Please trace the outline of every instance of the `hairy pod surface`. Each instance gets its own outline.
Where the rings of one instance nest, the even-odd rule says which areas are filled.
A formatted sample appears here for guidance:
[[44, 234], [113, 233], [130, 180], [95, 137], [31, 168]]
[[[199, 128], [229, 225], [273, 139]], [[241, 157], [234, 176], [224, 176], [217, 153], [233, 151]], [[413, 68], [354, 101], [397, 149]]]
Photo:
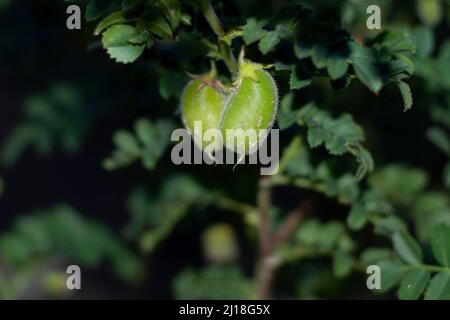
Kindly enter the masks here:
[[[235, 86], [226, 102], [225, 109], [222, 117], [220, 121], [220, 126], [225, 142], [226, 148], [235, 152], [242, 156], [246, 154], [253, 153], [264, 141], [267, 137], [268, 130], [272, 127], [277, 113], [278, 105], [278, 92], [276, 84], [271, 75], [261, 65], [250, 62], [242, 62], [240, 66], [240, 74]], [[235, 134], [237, 139], [227, 137], [227, 130], [234, 129]], [[249, 134], [253, 131], [256, 135]]]
[[[204, 76], [192, 80], [186, 85], [181, 98], [181, 109], [183, 122], [185, 126], [191, 133], [197, 146], [202, 147], [202, 136], [205, 131], [212, 128], [219, 129], [219, 122], [224, 108], [225, 96], [220, 89], [221, 84], [217, 81]], [[201, 131], [194, 130], [195, 122], [201, 122]]]

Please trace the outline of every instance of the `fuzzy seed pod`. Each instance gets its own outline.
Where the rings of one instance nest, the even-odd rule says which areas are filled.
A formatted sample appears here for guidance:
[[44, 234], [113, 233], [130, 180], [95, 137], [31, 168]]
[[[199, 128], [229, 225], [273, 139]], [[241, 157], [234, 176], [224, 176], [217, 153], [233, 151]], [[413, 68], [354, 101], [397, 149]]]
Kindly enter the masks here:
[[[272, 127], [277, 114], [278, 104], [278, 92], [276, 84], [271, 75], [265, 70], [263, 66], [243, 59], [243, 55], [241, 55], [239, 73], [238, 78], [226, 102], [224, 111], [220, 121], [220, 126], [225, 143], [226, 148], [239, 154], [241, 157], [254, 152], [264, 141], [267, 137], [268, 132]], [[235, 132], [237, 139], [233, 139], [227, 138], [227, 129], [242, 129]], [[252, 135], [248, 129], [253, 129], [257, 136]]]

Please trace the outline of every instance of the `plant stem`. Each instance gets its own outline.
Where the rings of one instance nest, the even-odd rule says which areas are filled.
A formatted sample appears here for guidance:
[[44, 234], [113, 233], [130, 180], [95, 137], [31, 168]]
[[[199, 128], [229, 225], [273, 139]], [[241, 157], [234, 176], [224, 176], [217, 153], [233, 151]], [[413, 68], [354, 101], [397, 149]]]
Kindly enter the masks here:
[[222, 56], [224, 62], [232, 75], [235, 76], [238, 71], [238, 67], [237, 62], [234, 56], [230, 47], [223, 39], [226, 35], [226, 31], [224, 30], [223, 26], [213, 8], [209, 0], [199, 0], [201, 10], [210, 27], [219, 38], [219, 50]]
[[234, 76], [236, 76], [238, 72], [238, 65], [236, 60], [232, 52], [232, 49], [222, 40], [220, 40], [219, 46], [222, 56], [223, 60], [231, 74]]
[[282, 223], [278, 230], [275, 234], [273, 238], [273, 246], [277, 247], [287, 241], [291, 235], [295, 232], [297, 228], [301, 223], [306, 215], [311, 211], [311, 206], [312, 206], [310, 201], [304, 201], [298, 205], [296, 209], [289, 213]]
[[260, 259], [259, 263], [258, 284], [257, 298], [262, 299], [271, 299], [272, 295], [272, 288], [275, 277], [276, 270], [280, 262], [280, 260], [275, 251], [276, 249], [287, 241], [297, 229], [303, 219], [311, 210], [312, 205], [309, 200], [303, 201], [292, 211], [285, 217], [275, 234], [272, 224], [272, 220], [270, 215], [271, 201], [271, 190], [272, 182], [271, 178], [266, 177], [262, 177], [259, 182], [257, 204], [258, 210], [259, 226]]
[[406, 267], [406, 268], [411, 269], [420, 269], [427, 270], [431, 272], [449, 272], [450, 274], [450, 268], [443, 267], [434, 265], [418, 264], [420, 265], [411, 265]]
[[258, 197], [257, 201], [258, 203], [259, 225], [260, 258], [258, 280], [258, 288], [257, 295], [259, 299], [270, 299], [272, 286], [275, 274], [274, 275], [275, 265], [272, 258], [272, 229], [270, 213], [271, 199], [271, 195], [269, 181], [267, 177], [262, 177], [259, 182]]
[[233, 211], [241, 214], [244, 216], [245, 222], [252, 226], [256, 226], [258, 222], [257, 209], [253, 206], [246, 203], [240, 202], [222, 195], [219, 195], [216, 200], [217, 207], [227, 210]]
[[226, 33], [225, 32], [223, 26], [213, 8], [209, 0], [200, 0], [200, 8], [208, 23], [218, 37], [220, 38], [224, 37]]

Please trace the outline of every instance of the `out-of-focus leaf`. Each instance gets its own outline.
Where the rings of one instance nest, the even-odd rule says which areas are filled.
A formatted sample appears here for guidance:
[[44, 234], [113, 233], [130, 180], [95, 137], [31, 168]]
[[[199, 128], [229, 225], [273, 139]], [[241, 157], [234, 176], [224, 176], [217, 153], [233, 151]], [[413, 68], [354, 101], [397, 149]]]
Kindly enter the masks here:
[[92, 268], [98, 267], [102, 261], [108, 261], [117, 271], [121, 264], [129, 264], [129, 269], [117, 273], [121, 278], [128, 281], [135, 281], [141, 278], [144, 271], [141, 263], [115, 236], [112, 232], [103, 226], [85, 219], [74, 209], [68, 205], [60, 204], [51, 208], [39, 210], [17, 218], [13, 227], [0, 237], [0, 256], [6, 263], [18, 268], [27, 268], [37, 259], [66, 258], [77, 262], [81, 267]]
[[273, 50], [280, 41], [280, 39], [276, 31], [270, 31], [272, 32], [267, 32], [260, 41], [258, 45], [259, 49], [261, 53], [266, 54]]
[[348, 68], [348, 64], [345, 58], [341, 57], [338, 57], [331, 55], [328, 59], [327, 65], [327, 69], [328, 73], [332, 79], [338, 79], [342, 77], [346, 72]]
[[239, 269], [234, 266], [228, 266], [214, 265], [198, 271], [190, 270], [184, 271], [175, 278], [174, 285], [174, 289], [177, 299], [249, 299], [253, 297], [252, 290], [252, 286], [250, 281], [244, 278]]
[[450, 300], [450, 273], [446, 272], [440, 272], [433, 277], [429, 283], [427, 290], [426, 289], [424, 300]]
[[366, 85], [369, 89], [376, 93], [378, 93], [382, 86], [383, 82], [378, 66], [377, 67], [378, 61], [374, 49], [363, 47], [354, 43], [351, 46], [352, 50], [351, 55], [351, 59], [353, 67], [358, 77], [362, 83]]
[[370, 247], [366, 249], [361, 253], [360, 259], [364, 264], [369, 265], [376, 263], [378, 261], [387, 260], [391, 258], [392, 257], [392, 253], [390, 249], [375, 247]]
[[435, 258], [442, 266], [446, 267], [450, 267], [450, 225], [441, 224], [436, 226], [433, 230], [431, 237], [431, 241], [432, 251]]
[[431, 141], [439, 148], [444, 152], [449, 155], [450, 155], [450, 139], [445, 132], [441, 129], [437, 127], [433, 127], [428, 130], [426, 134], [428, 139]]
[[422, 262], [423, 256], [421, 249], [419, 245], [408, 233], [404, 232], [395, 232], [392, 238], [394, 248], [402, 259], [406, 262], [410, 264], [419, 264]]
[[246, 25], [242, 28], [243, 34], [243, 38], [246, 44], [248, 45], [253, 43], [259, 40], [265, 35], [267, 31], [262, 28], [266, 25], [266, 21], [259, 21], [255, 18], [249, 18], [247, 21]]
[[408, 272], [403, 279], [401, 283], [399, 288], [398, 295], [401, 300], [417, 300], [420, 296], [426, 287], [430, 278], [430, 272], [426, 270], [414, 270]]
[[344, 277], [348, 275], [351, 271], [353, 264], [353, 259], [351, 255], [346, 252], [342, 251], [339, 251], [333, 258], [333, 271], [336, 277]]
[[414, 168], [398, 164], [391, 164], [372, 174], [369, 179], [370, 185], [374, 188], [381, 191], [391, 199], [396, 202], [403, 204], [405, 204], [415, 200], [416, 196], [425, 188], [428, 180], [428, 176], [424, 171]]
[[383, 260], [377, 263], [379, 265], [381, 273], [381, 285], [380, 292], [386, 292], [390, 290], [390, 289], [398, 284], [403, 277], [406, 272], [403, 265], [399, 262], [394, 260]]
[[88, 5], [86, 9], [86, 13], [85, 16], [87, 21], [89, 22], [93, 21], [97, 19], [101, 16], [106, 13], [111, 4], [111, 0], [92, 0]]

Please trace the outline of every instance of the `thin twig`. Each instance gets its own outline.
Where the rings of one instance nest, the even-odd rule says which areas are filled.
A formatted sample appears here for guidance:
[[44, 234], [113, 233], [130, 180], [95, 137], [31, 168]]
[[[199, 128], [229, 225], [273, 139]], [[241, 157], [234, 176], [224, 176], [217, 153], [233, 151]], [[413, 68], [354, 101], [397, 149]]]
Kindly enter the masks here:
[[226, 32], [223, 26], [209, 0], [200, 0], [200, 7], [203, 14], [209, 25], [219, 39], [219, 50], [222, 56], [224, 62], [232, 75], [235, 77], [238, 71], [238, 67], [237, 62], [232, 52], [231, 48], [224, 40]]
[[266, 300], [272, 298], [272, 289], [274, 280], [276, 275], [275, 272], [279, 262], [277, 257], [274, 253], [274, 249], [284, 243], [295, 231], [304, 218], [311, 210], [312, 205], [309, 200], [304, 201], [297, 206], [292, 212], [288, 214], [275, 234], [273, 234], [273, 228], [270, 214], [271, 200], [270, 179], [262, 177], [259, 183], [258, 196], [257, 200], [259, 223], [260, 261], [259, 262], [257, 298]]
[[271, 253], [272, 232], [270, 212], [271, 200], [271, 196], [270, 187], [268, 183], [268, 179], [264, 177], [260, 179], [259, 185], [258, 200], [259, 224], [260, 246], [260, 251], [261, 257], [264, 257]]
[[275, 266], [271, 258], [272, 256], [272, 226], [270, 213], [271, 201], [271, 195], [269, 179], [266, 177], [262, 177], [259, 182], [258, 197], [257, 201], [258, 203], [259, 227], [260, 257], [258, 279], [257, 297], [260, 299], [270, 299], [271, 297], [272, 286], [275, 274], [274, 275]]
[[303, 220], [306, 215], [310, 212], [312, 207], [311, 202], [307, 200], [299, 204], [294, 210], [289, 213], [280, 226], [278, 230], [275, 234], [273, 238], [272, 244], [273, 248], [277, 247], [284, 243], [292, 235]]

